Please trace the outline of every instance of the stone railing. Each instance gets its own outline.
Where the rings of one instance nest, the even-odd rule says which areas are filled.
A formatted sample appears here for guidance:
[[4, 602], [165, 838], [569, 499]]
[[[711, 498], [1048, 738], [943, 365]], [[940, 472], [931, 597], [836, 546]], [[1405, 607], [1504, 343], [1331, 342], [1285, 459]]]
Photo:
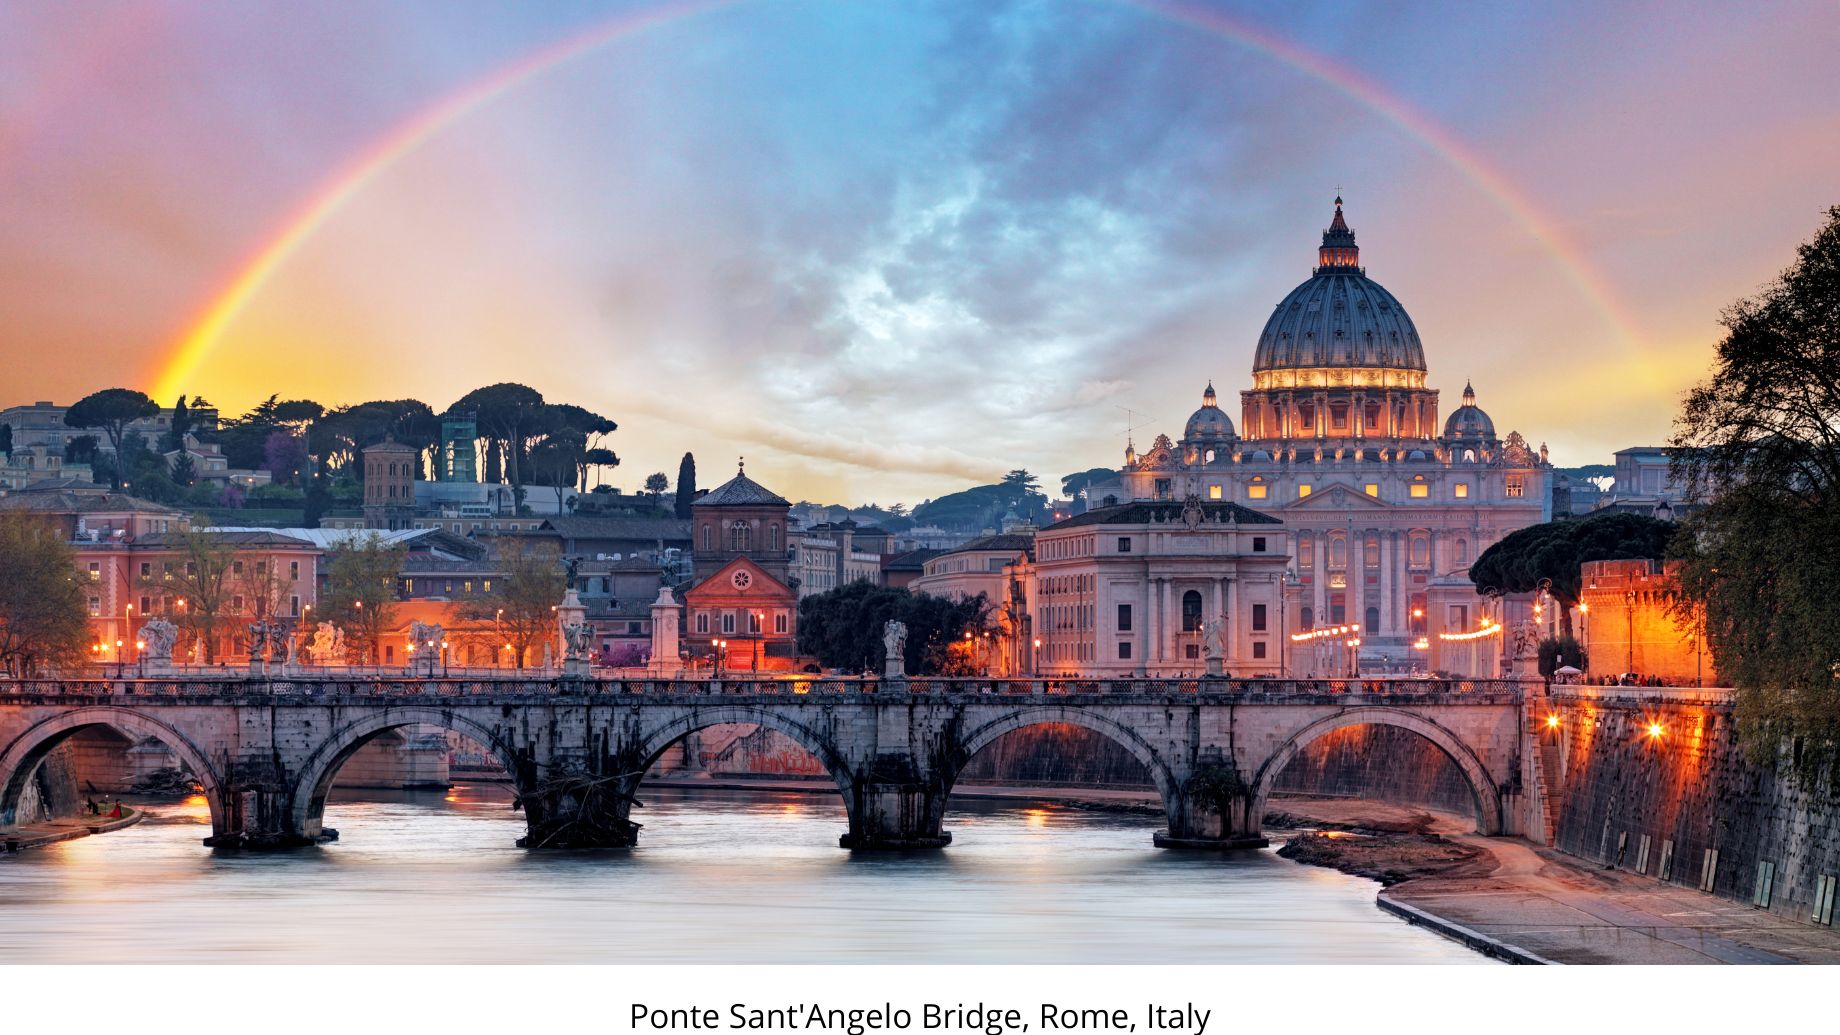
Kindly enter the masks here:
[[399, 670], [380, 670], [371, 675], [351, 668], [317, 673], [257, 674], [214, 669], [211, 674], [174, 674], [153, 678], [0, 680], [0, 702], [17, 697], [242, 697], [347, 696], [397, 698], [515, 696], [638, 696], [647, 698], [764, 696], [917, 695], [1034, 698], [1061, 696], [1136, 697], [1192, 696], [1265, 699], [1295, 697], [1374, 696], [1397, 697], [1519, 695], [1526, 684], [1510, 680], [1452, 680], [1397, 678], [1295, 680], [1291, 679], [1008, 679], [923, 677], [901, 680], [849, 677], [798, 677], [698, 679], [604, 679], [525, 671], [515, 674], [501, 670], [407, 677]]

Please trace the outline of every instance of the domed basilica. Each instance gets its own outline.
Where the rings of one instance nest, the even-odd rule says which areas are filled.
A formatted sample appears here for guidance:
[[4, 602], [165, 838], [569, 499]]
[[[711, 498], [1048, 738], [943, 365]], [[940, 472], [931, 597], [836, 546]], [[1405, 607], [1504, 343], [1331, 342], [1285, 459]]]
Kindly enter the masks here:
[[1293, 554], [1285, 594], [1291, 631], [1354, 623], [1364, 630], [1362, 653], [1408, 663], [1442, 632], [1473, 631], [1481, 612], [1465, 573], [1479, 552], [1509, 532], [1550, 518], [1549, 466], [1543, 444], [1536, 453], [1517, 432], [1501, 439], [1467, 383], [1460, 406], [1439, 422], [1439, 392], [1429, 387], [1426, 354], [1418, 330], [1400, 300], [1367, 275], [1339, 197], [1312, 275], [1279, 302], [1256, 342], [1250, 388], [1241, 392], [1237, 429], [1209, 383], [1178, 441], [1161, 434], [1141, 456], [1129, 445], [1120, 479], [1125, 500], [1228, 500], [1284, 522]]

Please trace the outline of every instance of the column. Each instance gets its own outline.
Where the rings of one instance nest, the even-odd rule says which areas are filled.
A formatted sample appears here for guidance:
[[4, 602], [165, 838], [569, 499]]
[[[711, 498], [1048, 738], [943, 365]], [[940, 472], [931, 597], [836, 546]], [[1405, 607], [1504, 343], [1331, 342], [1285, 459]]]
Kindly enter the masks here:
[[1161, 598], [1159, 610], [1162, 621], [1157, 631], [1157, 656], [1159, 661], [1167, 661], [1169, 652], [1167, 648], [1172, 638], [1171, 631], [1178, 626], [1179, 618], [1172, 618], [1171, 599], [1171, 581], [1166, 578], [1159, 581]]
[[1312, 608], [1313, 626], [1322, 627], [1328, 624], [1326, 603], [1328, 578], [1327, 574], [1328, 550], [1327, 537], [1320, 531], [1313, 529], [1315, 565], [1311, 572], [1313, 604]]
[[1228, 667], [1236, 665], [1242, 659], [1238, 653], [1241, 645], [1237, 632], [1239, 625], [1237, 591], [1236, 593], [1237, 579], [1229, 578], [1224, 580], [1224, 590], [1225, 622], [1224, 631], [1228, 646], [1225, 656]]
[[1393, 608], [1394, 574], [1393, 570], [1394, 552], [1393, 532], [1383, 528], [1377, 532], [1380, 550], [1379, 587], [1379, 635], [1391, 635], [1395, 630], [1392, 615]]
[[1147, 666], [1156, 659], [1157, 643], [1156, 632], [1160, 618], [1157, 607], [1158, 588], [1155, 580], [1146, 578], [1143, 609], [1144, 613], [1140, 620], [1141, 634], [1138, 638], [1139, 649], [1138, 668], [1147, 672]]

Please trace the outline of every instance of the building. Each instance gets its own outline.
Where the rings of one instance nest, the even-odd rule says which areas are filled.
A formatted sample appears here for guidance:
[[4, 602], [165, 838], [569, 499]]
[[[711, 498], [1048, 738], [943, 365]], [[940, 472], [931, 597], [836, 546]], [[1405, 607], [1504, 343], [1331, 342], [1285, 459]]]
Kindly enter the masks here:
[[[73, 428], [64, 421], [69, 408], [46, 400], [0, 409], [0, 425], [11, 427], [14, 447], [42, 446], [62, 457], [71, 439], [88, 435], [96, 437], [99, 451], [108, 452], [114, 448], [100, 429]], [[174, 412], [172, 408], [163, 408], [154, 417], [130, 422], [124, 429], [125, 435], [141, 435], [149, 448], [158, 448], [171, 429]], [[199, 405], [188, 410], [188, 422], [194, 430], [213, 431], [218, 425], [217, 410], [201, 401]]]
[[1588, 561], [1581, 566], [1580, 608], [1574, 616], [1575, 632], [1586, 653], [1588, 673], [1594, 678], [1631, 674], [1656, 678], [1671, 686], [1717, 686], [1721, 683], [1700, 625], [1682, 619], [1671, 611], [1677, 595], [1677, 564], [1651, 560]]
[[893, 588], [911, 588], [911, 584], [924, 574], [926, 562], [939, 555], [942, 551], [923, 548], [882, 556], [881, 584]]
[[364, 489], [363, 506], [365, 527], [372, 529], [397, 530], [410, 528], [415, 514], [415, 484], [420, 454], [412, 447], [387, 438], [382, 442], [362, 449], [362, 461], [364, 465]]
[[71, 544], [88, 614], [93, 659], [102, 664], [132, 664], [140, 659], [137, 641], [147, 618], [165, 618], [181, 628], [173, 659], [181, 663], [246, 662], [247, 626], [264, 621], [292, 630], [308, 619], [317, 601], [322, 549], [309, 541], [269, 529], [192, 530], [183, 512], [129, 496], [99, 491], [16, 492], [0, 498], [0, 512], [28, 513], [55, 524]]
[[1284, 582], [1290, 554], [1284, 523], [1236, 503], [1190, 499], [1184, 501], [1142, 501], [1092, 509], [1042, 530], [1035, 536], [1032, 562], [1028, 566], [1030, 627], [1017, 632], [1018, 645], [1034, 649], [1033, 669], [1044, 674], [1158, 677], [1204, 674], [1209, 653], [1219, 653], [1227, 675], [1279, 675], [1289, 628], [1284, 613]]
[[1252, 366], [1252, 387], [1242, 392], [1239, 426], [1221, 408], [1211, 382], [1178, 441], [1161, 434], [1141, 456], [1129, 443], [1121, 479], [1125, 500], [1231, 502], [1282, 521], [1289, 539], [1298, 629], [1357, 625], [1369, 664], [1410, 667], [1420, 638], [1460, 627], [1468, 611], [1432, 608], [1429, 590], [1436, 579], [1463, 574], [1480, 551], [1513, 530], [1550, 518], [1550, 468], [1544, 446], [1534, 451], [1517, 431], [1500, 438], [1472, 386], [1465, 385], [1461, 405], [1440, 422], [1439, 392], [1429, 386], [1425, 354], [1416, 327], [1398, 299], [1368, 277], [1338, 198], [1311, 277], [1281, 300], [1259, 336]]
[[694, 500], [691, 522], [695, 543], [693, 583], [678, 594], [683, 606], [682, 647], [692, 658], [731, 670], [783, 670], [794, 666], [798, 593], [791, 585], [788, 542], [790, 503], [746, 476], [743, 466], [732, 480]]
[[994, 606], [1001, 607], [1009, 598], [1008, 587], [1011, 567], [1027, 560], [1035, 545], [1035, 535], [1011, 533], [979, 537], [956, 549], [940, 552], [922, 562], [922, 575], [909, 582], [910, 591], [957, 601], [970, 599], [981, 594]]
[[822, 522], [805, 529], [794, 531], [789, 562], [794, 585], [801, 599], [857, 582], [880, 583], [883, 561], [892, 542], [892, 536], [884, 530], [873, 526], [858, 527], [853, 520], [846, 518], [836, 522]]

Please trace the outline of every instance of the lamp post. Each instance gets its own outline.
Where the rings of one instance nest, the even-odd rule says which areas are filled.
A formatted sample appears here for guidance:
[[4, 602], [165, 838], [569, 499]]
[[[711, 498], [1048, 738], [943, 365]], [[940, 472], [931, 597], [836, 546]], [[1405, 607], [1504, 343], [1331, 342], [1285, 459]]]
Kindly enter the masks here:
[[1033, 650], [1030, 659], [1030, 666], [1031, 674], [1039, 674], [1039, 657], [1042, 645], [1041, 638], [1034, 638], [1032, 642]]
[[754, 645], [752, 661], [752, 671], [758, 674], [760, 655], [764, 648], [764, 637], [765, 633], [763, 612], [757, 612], [753, 614], [754, 622]]
[[1627, 656], [1626, 669], [1627, 673], [1633, 674], [1633, 610], [1637, 597], [1636, 592], [1632, 589], [1625, 593], [1626, 608], [1627, 630], [1626, 652]]

